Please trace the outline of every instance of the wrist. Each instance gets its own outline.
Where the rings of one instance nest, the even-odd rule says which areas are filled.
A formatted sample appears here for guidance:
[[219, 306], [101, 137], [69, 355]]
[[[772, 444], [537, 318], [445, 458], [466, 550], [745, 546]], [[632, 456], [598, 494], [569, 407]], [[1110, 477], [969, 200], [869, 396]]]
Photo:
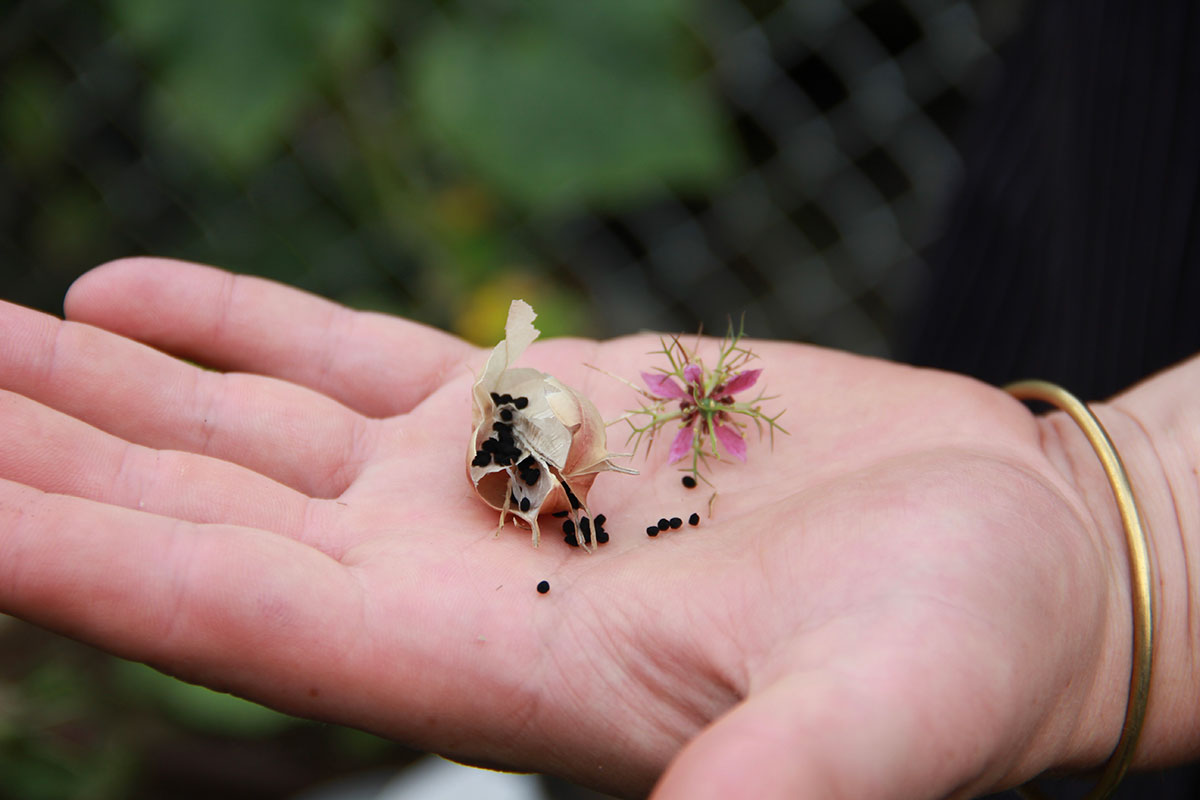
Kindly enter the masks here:
[[[1142, 734], [1133, 755], [1133, 767], [1162, 766], [1196, 756], [1198, 733], [1197, 649], [1189, 623], [1200, 610], [1191, 607], [1195, 597], [1187, 567], [1188, 542], [1193, 554], [1198, 526], [1192, 523], [1198, 507], [1195, 485], [1196, 450], [1161, 426], [1173, 418], [1162, 405], [1163, 393], [1140, 388], [1106, 403], [1092, 406], [1124, 462], [1144, 524], [1150, 567], [1155, 633], [1149, 702]], [[1091, 445], [1073, 420], [1060, 411], [1043, 419], [1047, 453], [1069, 479], [1086, 511], [1102, 566], [1105, 618], [1088, 696], [1063, 766], [1076, 769], [1099, 766], [1107, 761], [1120, 736], [1129, 698], [1133, 648], [1134, 610], [1131, 588], [1131, 557], [1113, 489]]]

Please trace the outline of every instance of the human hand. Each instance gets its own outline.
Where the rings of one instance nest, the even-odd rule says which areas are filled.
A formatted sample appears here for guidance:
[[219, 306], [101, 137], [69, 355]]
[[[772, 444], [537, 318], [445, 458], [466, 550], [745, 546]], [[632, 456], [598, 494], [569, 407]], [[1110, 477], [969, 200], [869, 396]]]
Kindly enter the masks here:
[[[476, 499], [465, 475], [471, 383], [487, 354], [445, 334], [395, 318], [352, 312], [279, 285], [201, 267], [141, 259], [110, 264], [82, 278], [66, 299], [67, 322], [4, 303], [0, 318], [0, 609], [183, 677], [294, 713], [353, 725], [471, 762], [551, 772], [616, 793], [640, 795], [657, 786], [662, 798], [825, 796], [888, 798], [965, 796], [1022, 781], [1047, 768], [1099, 764], [1117, 740], [1128, 678], [1129, 622], [1124, 556], [1111, 524], [1072, 469], [1074, 446], [1003, 393], [967, 379], [799, 345], [756, 342], [770, 391], [781, 396], [791, 436], [752, 446], [748, 464], [718, 465], [716, 513], [699, 527], [649, 539], [643, 529], [655, 519], [703, 510], [707, 495], [682, 488], [660, 441], [639, 477], [600, 475], [588, 504], [607, 518], [612, 541], [589, 556], [547, 535], [538, 550], [512, 525], [494, 539], [496, 513]], [[520, 360], [583, 390], [609, 419], [637, 401], [629, 389], [583, 364], [631, 376], [652, 365], [657, 338], [640, 335], [602, 343], [566, 339], [537, 343]]]

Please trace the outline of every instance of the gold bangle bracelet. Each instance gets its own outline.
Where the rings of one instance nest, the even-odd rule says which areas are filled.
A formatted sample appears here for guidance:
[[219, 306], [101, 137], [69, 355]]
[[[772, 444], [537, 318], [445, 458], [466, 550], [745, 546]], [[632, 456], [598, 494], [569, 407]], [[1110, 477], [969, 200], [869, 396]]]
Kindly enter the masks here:
[[[1154, 618], [1150, 562], [1144, 525], [1124, 466], [1104, 427], [1086, 405], [1059, 386], [1041, 380], [1028, 380], [1007, 385], [1004, 391], [1021, 400], [1036, 400], [1053, 406], [1067, 413], [1082, 430], [1101, 462], [1114, 494], [1124, 530], [1129, 562], [1132, 615], [1132, 660], [1130, 686], [1122, 732], [1117, 744], [1101, 771], [1097, 784], [1087, 796], [1087, 800], [1103, 800], [1111, 795], [1131, 764], [1142, 729], [1147, 709], [1151, 676], [1154, 630]], [[1045, 796], [1028, 785], [1018, 790], [1027, 797], [1036, 798]]]

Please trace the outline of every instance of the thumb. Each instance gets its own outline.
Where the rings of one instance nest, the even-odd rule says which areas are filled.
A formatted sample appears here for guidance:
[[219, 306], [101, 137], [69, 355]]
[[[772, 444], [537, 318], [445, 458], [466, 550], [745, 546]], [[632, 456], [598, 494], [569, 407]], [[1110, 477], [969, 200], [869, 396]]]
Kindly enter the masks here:
[[900, 800], [950, 797], [973, 779], [980, 779], [988, 757], [978, 738], [986, 723], [978, 718], [967, 728], [956, 727], [956, 721], [968, 718], [960, 709], [941, 714], [952, 701], [942, 697], [929, 708], [918, 701], [931, 698], [930, 688], [914, 693], [914, 686], [898, 686], [894, 680], [864, 684], [853, 675], [795, 674], [757, 693], [727, 713], [687, 745], [670, 765], [653, 793], [654, 800], [715, 800], [729, 797]]

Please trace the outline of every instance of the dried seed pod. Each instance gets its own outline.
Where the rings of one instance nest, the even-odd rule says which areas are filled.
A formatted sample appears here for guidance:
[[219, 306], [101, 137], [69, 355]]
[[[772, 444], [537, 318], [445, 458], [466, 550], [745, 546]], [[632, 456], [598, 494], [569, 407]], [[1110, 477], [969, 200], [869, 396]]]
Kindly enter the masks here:
[[[531, 526], [534, 546], [540, 541], [538, 515], [563, 511], [576, 523], [589, 516], [585, 499], [597, 473], [610, 470], [634, 475], [637, 471], [613, 465], [606, 441], [606, 427], [597, 409], [586, 397], [551, 376], [531, 368], [519, 368], [511, 366], [540, 333], [532, 324], [537, 314], [523, 300], [514, 300], [509, 309], [504, 338], [494, 349], [472, 390], [474, 431], [468, 456], [467, 474], [481, 499], [500, 512], [500, 529], [510, 514]], [[590, 544], [580, 540], [580, 546], [590, 551]]]

